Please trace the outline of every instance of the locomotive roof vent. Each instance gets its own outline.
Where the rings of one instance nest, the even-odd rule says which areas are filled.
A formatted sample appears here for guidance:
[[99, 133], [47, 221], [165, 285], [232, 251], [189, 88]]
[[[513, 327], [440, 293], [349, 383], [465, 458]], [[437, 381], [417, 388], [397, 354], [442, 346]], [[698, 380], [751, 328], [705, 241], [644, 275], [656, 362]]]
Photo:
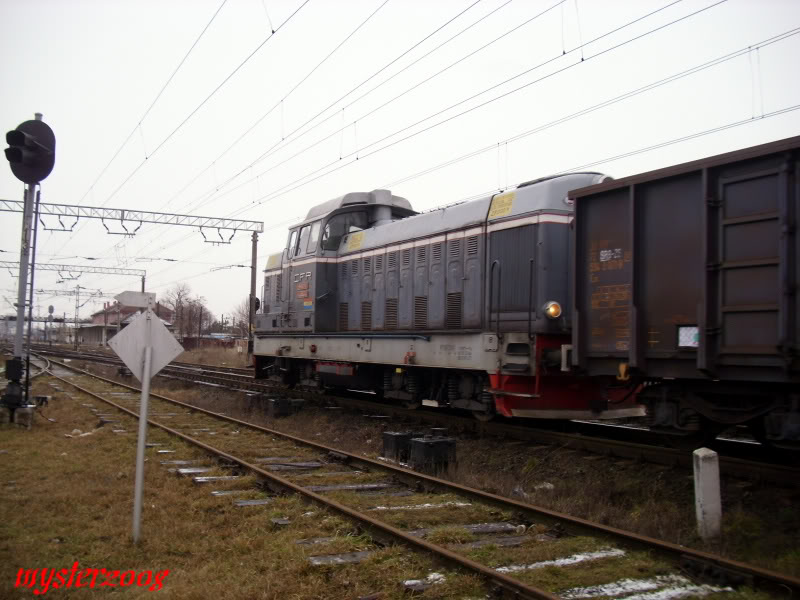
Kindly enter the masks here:
[[572, 172], [549, 176], [544, 177], [521, 183], [516, 188], [520, 188], [536, 184], [561, 177], [573, 175], [593, 175], [600, 176], [595, 183], [600, 183], [612, 179], [611, 177], [602, 173], [589, 171], [590, 172]]
[[394, 195], [388, 190], [378, 190], [367, 192], [352, 192], [317, 205], [311, 208], [306, 217], [306, 222], [323, 217], [340, 209], [358, 206], [366, 206], [370, 208], [368, 216], [371, 225], [379, 225], [417, 214], [407, 199]]

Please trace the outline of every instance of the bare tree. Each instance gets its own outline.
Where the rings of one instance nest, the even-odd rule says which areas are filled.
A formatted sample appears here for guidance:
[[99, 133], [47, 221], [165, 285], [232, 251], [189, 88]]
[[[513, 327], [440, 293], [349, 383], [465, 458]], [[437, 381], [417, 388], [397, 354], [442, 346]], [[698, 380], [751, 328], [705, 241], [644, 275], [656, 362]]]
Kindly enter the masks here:
[[247, 296], [231, 311], [236, 324], [235, 330], [238, 335], [244, 337], [248, 336], [249, 317], [249, 296]]
[[165, 304], [173, 310], [173, 322], [179, 339], [182, 339], [187, 329], [187, 323], [184, 322], [185, 318], [185, 307], [189, 300], [191, 293], [191, 289], [189, 285], [181, 282], [176, 284], [165, 293]]
[[185, 283], [178, 283], [165, 293], [165, 303], [173, 312], [173, 321], [178, 338], [200, 336], [209, 329], [214, 320], [214, 316], [205, 304], [205, 298], [192, 295], [190, 286]]

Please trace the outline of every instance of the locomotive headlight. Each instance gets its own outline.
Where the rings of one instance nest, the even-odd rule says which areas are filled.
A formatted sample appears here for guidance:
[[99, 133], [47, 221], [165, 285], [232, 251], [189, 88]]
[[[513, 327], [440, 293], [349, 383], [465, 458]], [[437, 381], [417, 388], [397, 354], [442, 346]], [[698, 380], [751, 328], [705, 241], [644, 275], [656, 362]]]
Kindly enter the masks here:
[[544, 305], [543, 310], [547, 317], [552, 319], [556, 319], [562, 315], [562, 309], [559, 303], [554, 301], [549, 301]]

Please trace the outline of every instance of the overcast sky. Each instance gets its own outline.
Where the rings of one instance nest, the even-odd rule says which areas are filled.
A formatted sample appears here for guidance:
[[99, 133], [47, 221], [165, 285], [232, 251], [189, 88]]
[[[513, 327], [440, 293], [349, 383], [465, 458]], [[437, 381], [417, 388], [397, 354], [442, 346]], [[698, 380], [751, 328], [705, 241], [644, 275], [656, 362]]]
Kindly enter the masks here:
[[[259, 290], [266, 256], [284, 247], [288, 225], [303, 218], [311, 206], [348, 192], [388, 187], [420, 210], [511, 187], [526, 180], [587, 166], [618, 177], [800, 134], [800, 77], [800, 2], [796, 0], [335, 0], [0, 0], [0, 125], [8, 131], [40, 111], [57, 136], [56, 166], [42, 185], [42, 201], [263, 221], [266, 229], [259, 242]], [[211, 246], [196, 229], [144, 224], [133, 239], [107, 233], [100, 220], [84, 220], [70, 233], [40, 231], [37, 261], [146, 269], [148, 289], [161, 296], [178, 281], [187, 282], [216, 315], [229, 314], [249, 292], [249, 269], [226, 265], [250, 265], [250, 241], [248, 233], [237, 232], [229, 245]], [[113, 294], [140, 286], [135, 278], [87, 274], [59, 284], [57, 272], [36, 272], [37, 289], [67, 289], [79, 285]], [[0, 212], [0, 261], [19, 261], [20, 213]], [[16, 270], [0, 270], [0, 314], [8, 314], [16, 297]], [[0, 166], [0, 199], [22, 199], [24, 185]], [[36, 296], [40, 313], [51, 303], [58, 313], [74, 314], [74, 299]], [[598, 105], [728, 56], [732, 57], [602, 107]], [[45, 218], [47, 228], [60, 227], [57, 219]], [[119, 223], [106, 223], [112, 231], [123, 231]], [[80, 316], [102, 305], [89, 303]]]

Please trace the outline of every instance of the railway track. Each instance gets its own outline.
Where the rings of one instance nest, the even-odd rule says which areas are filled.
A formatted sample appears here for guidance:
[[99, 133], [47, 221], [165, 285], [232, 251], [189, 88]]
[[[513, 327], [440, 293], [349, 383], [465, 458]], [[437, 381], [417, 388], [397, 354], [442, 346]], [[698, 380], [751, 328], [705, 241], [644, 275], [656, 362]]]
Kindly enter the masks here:
[[[398, 419], [425, 422], [454, 431], [551, 445], [624, 459], [630, 459], [667, 466], [692, 469], [692, 453], [657, 444], [658, 440], [647, 430], [587, 423], [572, 424], [575, 430], [568, 432], [502, 422], [480, 422], [470, 417], [430, 410], [411, 410], [396, 406], [353, 397], [327, 396], [315, 391], [297, 389], [288, 390], [272, 382], [253, 379], [252, 374], [241, 375], [242, 369], [212, 367], [182, 363], [171, 363], [158, 375], [193, 382], [199, 382], [224, 388], [268, 395], [285, 394], [315, 402], [328, 402], [366, 413], [378, 412]], [[725, 475], [791, 486], [800, 486], [800, 470], [796, 465], [797, 457], [791, 453], [775, 451], [757, 444], [730, 440], [717, 440], [714, 447], [720, 454], [720, 469]], [[48, 354], [68, 357], [74, 360], [90, 360], [111, 365], [122, 365], [121, 361], [114, 356], [47, 350]]]
[[[372, 547], [358, 552], [325, 554], [325, 546], [336, 545], [335, 536], [299, 540], [311, 548], [309, 559], [312, 565], [331, 565], [364, 561], [382, 544], [398, 543], [433, 556], [436, 562], [481, 576], [493, 597], [534, 598], [582, 598], [652, 591], [654, 598], [701, 597], [713, 593], [723, 594], [741, 586], [768, 591], [778, 598], [800, 593], [800, 580], [716, 556], [579, 519], [332, 448], [200, 408], [152, 393], [150, 424], [206, 452], [209, 459], [188, 464], [168, 448], [150, 448], [151, 460], [160, 456], [162, 466], [192, 479], [196, 484], [222, 487], [214, 492], [222, 502], [232, 501], [255, 508], [269, 505], [276, 494], [296, 494], [349, 520], [356, 531], [369, 533]], [[138, 389], [56, 362], [78, 376], [56, 378], [129, 417], [138, 417]], [[91, 403], [82, 403], [110, 427], [119, 426], [114, 415]], [[406, 584], [417, 590], [440, 583], [440, 573]], [[259, 489], [239, 485], [247, 473], [259, 479]], [[116, 428], [115, 433], [133, 439], [135, 432]], [[581, 581], [580, 585], [565, 587], [563, 581]], [[443, 543], [442, 532], [452, 537], [453, 543]]]

